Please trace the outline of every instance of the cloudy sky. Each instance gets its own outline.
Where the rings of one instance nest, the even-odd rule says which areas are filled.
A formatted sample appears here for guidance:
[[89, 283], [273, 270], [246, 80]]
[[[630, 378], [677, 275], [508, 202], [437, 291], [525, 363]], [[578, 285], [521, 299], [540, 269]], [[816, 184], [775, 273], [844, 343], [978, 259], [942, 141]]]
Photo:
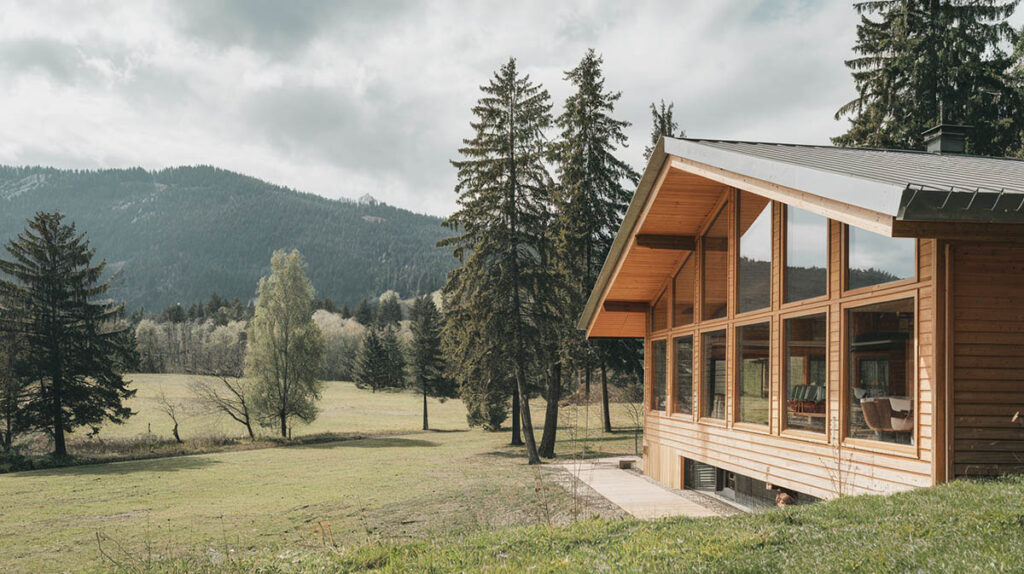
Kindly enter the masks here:
[[649, 128], [649, 102], [662, 98], [675, 102], [677, 119], [689, 136], [824, 144], [844, 128], [831, 114], [854, 93], [844, 62], [854, 41], [856, 17], [848, 2], [837, 0], [753, 0], [649, 2], [564, 1], [466, 2], [204, 0], [165, 2], [0, 1], [0, 163], [85, 168], [211, 164], [328, 197], [357, 197], [367, 193], [391, 204], [442, 216], [454, 207], [454, 171], [448, 162], [469, 132], [470, 109], [491, 73], [511, 56], [551, 92], [557, 108], [570, 90], [561, 77], [591, 46], [604, 56], [608, 87], [623, 91], [618, 115], [633, 123], [624, 156], [639, 168]]

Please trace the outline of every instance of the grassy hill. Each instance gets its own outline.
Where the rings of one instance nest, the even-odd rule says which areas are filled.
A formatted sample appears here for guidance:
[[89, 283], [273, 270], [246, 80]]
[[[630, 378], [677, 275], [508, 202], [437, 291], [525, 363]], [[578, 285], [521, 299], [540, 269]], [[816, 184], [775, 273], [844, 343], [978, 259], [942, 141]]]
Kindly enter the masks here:
[[269, 272], [269, 259], [275, 249], [300, 249], [309, 264], [309, 274], [319, 295], [350, 304], [392, 288], [407, 296], [439, 289], [455, 259], [434, 245], [447, 234], [439, 218], [418, 214], [372, 201], [339, 201], [303, 193], [218, 168], [200, 166], [148, 171], [142, 169], [78, 171], [37, 168], [0, 167], [0, 241], [5, 242], [25, 228], [25, 220], [42, 210], [60, 210], [86, 232], [99, 257], [122, 271], [113, 293], [133, 307], [144, 306], [152, 311], [179, 302], [186, 304], [208, 298], [213, 293], [245, 301], [254, 296], [258, 279]]

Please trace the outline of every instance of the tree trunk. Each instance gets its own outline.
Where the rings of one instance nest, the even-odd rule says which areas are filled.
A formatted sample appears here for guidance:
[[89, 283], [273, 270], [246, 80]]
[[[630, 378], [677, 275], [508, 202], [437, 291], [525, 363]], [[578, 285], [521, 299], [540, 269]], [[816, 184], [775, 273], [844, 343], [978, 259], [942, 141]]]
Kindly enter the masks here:
[[528, 458], [528, 464], [532, 465], [541, 463], [536, 444], [530, 412], [524, 377], [521, 372], [521, 368], [518, 368], [516, 375], [517, 387], [520, 398], [520, 410], [522, 421], [522, 428], [525, 439], [526, 447]]
[[255, 441], [255, 437], [253, 429], [251, 423], [248, 419], [248, 416], [246, 419], [245, 425], [251, 440]]
[[545, 420], [539, 452], [540, 456], [547, 458], [552, 458], [556, 455], [554, 451], [558, 422], [558, 412], [561, 393], [561, 382], [562, 372], [561, 363], [557, 362], [552, 366], [545, 398], [547, 403], [546, 407]]
[[584, 368], [584, 381], [585, 401], [588, 405], [590, 403], [591, 389], [591, 369], [589, 365]]
[[59, 458], [67, 457], [67, 451], [63, 426], [62, 406], [59, 379], [52, 380], [53, 388], [53, 402], [52, 406], [53, 410], [52, 417], [54, 441], [54, 449], [53, 456]]
[[606, 433], [611, 433], [612, 429], [610, 417], [610, 405], [608, 384], [607, 375], [607, 368], [603, 361], [600, 366], [603, 409], [604, 429]]
[[429, 430], [428, 421], [428, 400], [426, 387], [424, 384], [423, 389], [423, 430]]
[[179, 434], [179, 430], [178, 432], [179, 427], [178, 423], [175, 421], [173, 426], [172, 433], [172, 434], [174, 438], [178, 444], [183, 444], [183, 442], [180, 437]]
[[521, 437], [520, 425], [521, 421], [520, 408], [520, 397], [517, 387], [517, 391], [513, 392], [512, 403], [512, 435], [511, 446], [522, 446], [524, 443]]
[[287, 425], [287, 417], [286, 412], [282, 411], [279, 416], [280, 416], [280, 420], [281, 428], [280, 426], [281, 434], [282, 438], [286, 439], [288, 438]]

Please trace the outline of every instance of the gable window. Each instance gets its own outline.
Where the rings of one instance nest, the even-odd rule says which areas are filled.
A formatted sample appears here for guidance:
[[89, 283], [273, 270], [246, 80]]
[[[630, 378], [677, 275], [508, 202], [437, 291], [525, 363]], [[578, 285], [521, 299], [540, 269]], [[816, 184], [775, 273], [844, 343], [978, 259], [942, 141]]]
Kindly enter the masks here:
[[651, 408], [655, 410], [665, 411], [666, 407], [667, 357], [666, 348], [667, 342], [664, 339], [651, 342], [652, 354], [652, 399]]
[[687, 259], [674, 279], [673, 325], [678, 327], [692, 324], [694, 319], [695, 288], [696, 270], [694, 261], [695, 257], [691, 254]]
[[729, 209], [727, 204], [719, 212], [703, 238], [701, 243], [703, 279], [702, 318], [706, 320], [728, 317], [728, 289], [727, 285], [728, 265]]
[[702, 334], [701, 359], [701, 373], [702, 377], [701, 394], [701, 413], [702, 417], [725, 420], [726, 392], [726, 330], [720, 330]]
[[693, 336], [688, 336], [674, 338], [675, 356], [675, 412], [686, 414], [692, 414], [693, 384], [692, 376], [693, 358]]
[[847, 352], [849, 416], [847, 422], [847, 436], [900, 444], [912, 444], [915, 418], [914, 391], [914, 299], [903, 299], [858, 307], [847, 311]]
[[737, 327], [737, 342], [739, 353], [737, 380], [737, 396], [738, 406], [737, 421], [767, 426], [769, 422], [770, 396], [770, 321]]
[[825, 217], [787, 205], [785, 213], [785, 301], [789, 302], [827, 295], [828, 229], [828, 221]]
[[895, 238], [882, 235], [852, 226], [848, 226], [848, 263], [847, 288], [852, 289], [902, 280], [914, 277], [916, 273], [915, 240], [911, 238]]
[[658, 331], [668, 328], [668, 307], [669, 301], [667, 289], [656, 301], [651, 310], [651, 331]]
[[738, 312], [741, 313], [770, 307], [771, 302], [771, 265], [772, 243], [772, 223], [770, 202], [767, 198], [741, 191], [739, 203], [739, 250], [738, 279], [739, 291]]
[[826, 424], [828, 392], [826, 360], [827, 354], [826, 340], [828, 331], [826, 313], [821, 313], [808, 316], [784, 320], [785, 354], [784, 379], [786, 386], [785, 427], [823, 433]]

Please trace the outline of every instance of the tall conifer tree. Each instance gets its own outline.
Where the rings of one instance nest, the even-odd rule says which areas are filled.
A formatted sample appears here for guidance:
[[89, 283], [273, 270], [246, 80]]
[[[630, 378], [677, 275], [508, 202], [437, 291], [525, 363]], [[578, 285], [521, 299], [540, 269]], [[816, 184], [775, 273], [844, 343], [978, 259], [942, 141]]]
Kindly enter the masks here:
[[857, 28], [856, 57], [846, 62], [852, 73], [859, 96], [839, 109], [835, 118], [849, 117], [851, 124], [847, 133], [832, 139], [836, 145], [910, 149], [920, 149], [923, 144], [922, 132], [942, 121], [973, 126], [968, 138], [968, 151], [975, 154], [1002, 156], [1018, 146], [1024, 116], [1020, 92], [1009, 76], [1014, 60], [1008, 51], [1018, 35], [1007, 21], [1019, 0], [873, 0], [853, 5], [862, 18]]
[[415, 301], [411, 313], [412, 344], [410, 365], [413, 383], [422, 395], [423, 407], [423, 430], [429, 430], [428, 415], [428, 397], [434, 397], [443, 400], [455, 397], [457, 390], [453, 381], [446, 375], [441, 343], [442, 317], [432, 297], [428, 295], [419, 298]]
[[[630, 123], [613, 118], [615, 105], [622, 93], [605, 90], [601, 66], [603, 59], [590, 49], [575, 68], [565, 73], [565, 77], [577, 90], [566, 99], [564, 111], [557, 121], [561, 132], [559, 141], [552, 148], [558, 171], [559, 245], [563, 268], [571, 282], [568, 317], [578, 316], [595, 282], [612, 243], [639, 176], [629, 165], [614, 154], [628, 143], [624, 130]], [[568, 342], [573, 348], [577, 366], [582, 368], [586, 395], [589, 399], [591, 373], [594, 365], [607, 363], [600, 358], [601, 353], [611, 352], [622, 345], [613, 343], [596, 345], [587, 344], [574, 333]], [[610, 431], [607, 384], [602, 384], [606, 428]], [[554, 423], [545, 426], [551, 429], [551, 436], [544, 446], [554, 448]], [[549, 413], [550, 418], [556, 418], [556, 413]]]
[[537, 370], [540, 351], [535, 343], [553, 315], [550, 300], [552, 269], [543, 264], [542, 255], [550, 251], [549, 227], [552, 219], [551, 182], [543, 162], [548, 149], [543, 131], [551, 125], [551, 103], [547, 91], [518, 71], [515, 59], [510, 59], [482, 89], [483, 95], [474, 108], [473, 137], [465, 140], [460, 152], [462, 159], [452, 163], [458, 170], [458, 210], [444, 222], [457, 234], [439, 244], [452, 247], [462, 266], [451, 272], [444, 290], [446, 308], [456, 320], [470, 323], [444, 330], [454, 359], [452, 370], [463, 387], [482, 383], [473, 379], [480, 367], [471, 363], [474, 357], [490, 354], [488, 374], [497, 375], [503, 367], [514, 379], [529, 463], [540, 463], [527, 395]]
[[25, 348], [18, 363], [19, 375], [33, 384], [22, 408], [24, 423], [48, 432], [54, 440], [53, 456], [62, 457], [67, 455], [65, 434], [84, 425], [96, 429], [104, 421], [123, 423], [133, 412], [122, 403], [135, 394], [121, 374], [126, 366], [134, 362], [129, 326], [119, 318], [124, 306], [100, 298], [109, 290], [111, 279], [101, 281], [106, 268], [105, 262], [92, 266], [95, 251], [81, 234], [58, 213], [38, 213], [26, 230], [5, 247], [13, 260], [0, 260], [0, 274], [9, 278], [0, 281], [0, 292], [20, 312], [2, 317], [4, 330], [13, 330], [24, 335]]
[[679, 129], [678, 124], [674, 121], [673, 114], [674, 104], [671, 102], [667, 103], [662, 99], [659, 104], [651, 103], [650, 108], [652, 120], [652, 126], [649, 145], [645, 149], [644, 153], [645, 159], [649, 160], [657, 144], [661, 137], [685, 137], [685, 131]]

